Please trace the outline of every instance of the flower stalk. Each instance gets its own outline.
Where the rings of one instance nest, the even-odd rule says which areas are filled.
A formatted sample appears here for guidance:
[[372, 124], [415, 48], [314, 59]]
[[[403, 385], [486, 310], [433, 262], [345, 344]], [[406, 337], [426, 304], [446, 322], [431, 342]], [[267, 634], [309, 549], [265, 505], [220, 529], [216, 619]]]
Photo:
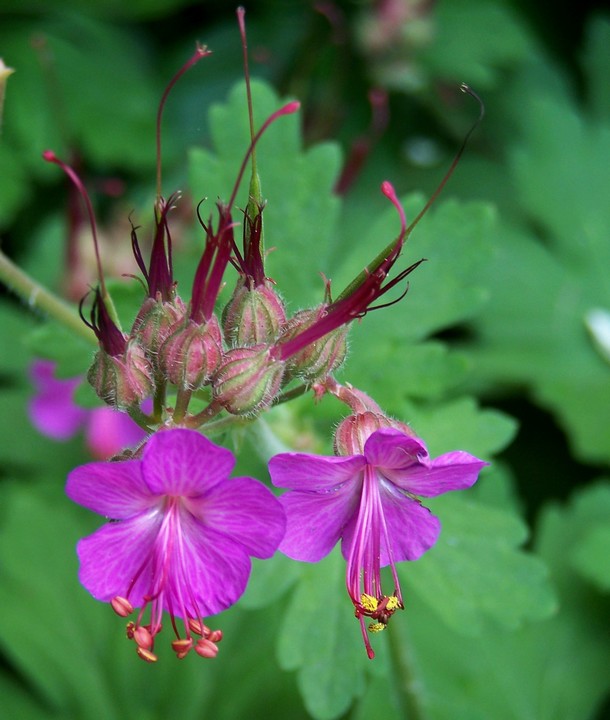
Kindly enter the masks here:
[[97, 345], [97, 339], [92, 330], [83, 324], [79, 316], [71, 306], [32, 278], [15, 264], [0, 249], [0, 280], [11, 290], [22, 299], [30, 309], [41, 311], [58, 322], [79, 337], [93, 346]]

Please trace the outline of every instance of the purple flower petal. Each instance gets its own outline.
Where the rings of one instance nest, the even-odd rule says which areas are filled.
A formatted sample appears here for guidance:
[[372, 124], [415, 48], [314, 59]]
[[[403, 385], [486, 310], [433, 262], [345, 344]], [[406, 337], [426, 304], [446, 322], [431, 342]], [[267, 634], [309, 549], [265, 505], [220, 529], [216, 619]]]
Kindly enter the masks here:
[[[77, 553], [80, 561], [79, 580], [83, 585], [96, 599], [107, 602], [116, 596], [126, 596], [131, 584], [135, 578], [135, 585], [130, 597], [135, 608], [142, 605], [143, 596], [151, 590], [151, 571], [150, 560], [162, 517], [160, 512], [153, 512], [140, 515], [130, 520], [107, 524], [91, 535], [80, 540], [77, 545]], [[142, 573], [142, 568], [148, 568]]]
[[[382, 489], [381, 493], [382, 497], [383, 514], [387, 530], [390, 547], [389, 552], [384, 533], [380, 533], [380, 568], [401, 561], [412, 561], [417, 559], [437, 542], [440, 531], [440, 521], [426, 508], [417, 501], [403, 495], [395, 490]], [[342, 553], [345, 559], [349, 559], [351, 547], [356, 538], [354, 534], [357, 523], [357, 515], [353, 516], [343, 532]], [[368, 541], [373, 542], [374, 538], [370, 537]]]
[[433, 497], [449, 491], [465, 489], [471, 486], [475, 483], [482, 468], [489, 464], [463, 451], [456, 451], [442, 455], [426, 464], [414, 465], [405, 470], [388, 470], [384, 467], [381, 471], [384, 476], [398, 487], [415, 495], [426, 497]]
[[29, 413], [30, 419], [35, 428], [41, 433], [56, 440], [66, 440], [73, 436], [84, 424], [88, 415], [88, 411], [77, 406], [73, 400], [74, 391], [81, 381], [80, 377], [62, 380], [54, 378], [55, 363], [51, 361], [35, 360], [30, 369], [30, 376], [37, 390], [37, 395], [29, 402]]
[[310, 492], [321, 492], [334, 489], [347, 482], [351, 482], [367, 462], [362, 456], [340, 457], [315, 456], [298, 453], [284, 453], [274, 456], [269, 462], [269, 470], [273, 484], [278, 487], [283, 487]]
[[280, 503], [266, 487], [251, 478], [235, 478], [218, 483], [204, 495], [196, 499], [187, 501], [187, 507], [203, 524], [224, 535], [232, 541], [240, 542], [249, 554], [261, 558], [272, 557], [285, 533], [285, 515]]
[[195, 430], [181, 429], [156, 432], [149, 440], [143, 454], [142, 463], [142, 473], [152, 493], [193, 497], [203, 494], [220, 482], [226, 479], [233, 469], [235, 462], [233, 454], [229, 451], [216, 445]]
[[114, 463], [102, 462], [94, 462], [76, 468], [67, 476], [66, 493], [73, 501], [99, 514], [115, 519], [126, 519], [146, 510], [155, 504], [156, 498], [150, 491], [142, 476], [140, 460], [131, 460]]
[[[192, 595], [196, 602], [199, 612], [204, 616], [216, 614], [234, 604], [244, 592], [248, 581], [251, 569], [251, 560], [241, 544], [232, 541], [212, 528], [203, 526], [196, 518], [188, 513], [182, 519], [182, 530], [184, 538], [183, 548], [184, 552], [181, 560], [184, 564], [185, 577], [176, 580], [176, 585], [182, 587], [182, 594]], [[180, 605], [175, 603], [172, 611], [179, 615], [176, 611]]]
[[341, 488], [333, 492], [323, 493], [288, 492], [281, 499], [287, 517], [286, 532], [284, 538], [280, 545], [279, 550], [292, 559], [309, 562], [316, 562], [328, 554], [337, 543], [344, 531], [345, 526], [356, 510], [359, 498], [359, 484], [344, 484]]
[[414, 465], [428, 462], [428, 452], [423, 442], [419, 439], [405, 434], [397, 430], [388, 428], [375, 431], [367, 440], [364, 447], [364, 454], [369, 464], [378, 467], [406, 470]]
[[404, 495], [391, 485], [382, 483], [381, 488], [382, 506], [390, 545], [391, 559], [384, 543], [381, 561], [382, 566], [390, 564], [390, 560], [397, 562], [405, 560], [413, 561], [417, 559], [437, 542], [441, 527], [439, 519], [416, 500]]

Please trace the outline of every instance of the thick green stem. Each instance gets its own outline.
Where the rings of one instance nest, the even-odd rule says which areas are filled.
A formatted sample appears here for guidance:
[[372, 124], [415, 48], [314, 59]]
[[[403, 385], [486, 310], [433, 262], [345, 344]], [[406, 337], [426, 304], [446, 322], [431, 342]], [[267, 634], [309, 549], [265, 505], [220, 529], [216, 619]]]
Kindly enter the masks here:
[[153, 410], [152, 414], [156, 422], [161, 423], [163, 420], [163, 416], [165, 408], [166, 394], [166, 381], [162, 372], [158, 371], [155, 374], [155, 390], [153, 398]]
[[183, 421], [186, 414], [191, 397], [192, 391], [180, 387], [177, 394], [173, 415], [173, 422], [180, 425]]
[[390, 627], [387, 631], [390, 652], [393, 670], [390, 674], [395, 688], [396, 695], [401, 707], [401, 716], [408, 720], [427, 720], [428, 715], [422, 706], [421, 692], [417, 690], [417, 683], [414, 672], [413, 659], [408, 647], [408, 638], [402, 633], [392, 631], [398, 629]]
[[29, 308], [39, 310], [48, 315], [91, 344], [97, 346], [98, 342], [92, 330], [85, 325], [73, 308], [34, 280], [17, 266], [0, 250], [0, 280], [26, 303]]

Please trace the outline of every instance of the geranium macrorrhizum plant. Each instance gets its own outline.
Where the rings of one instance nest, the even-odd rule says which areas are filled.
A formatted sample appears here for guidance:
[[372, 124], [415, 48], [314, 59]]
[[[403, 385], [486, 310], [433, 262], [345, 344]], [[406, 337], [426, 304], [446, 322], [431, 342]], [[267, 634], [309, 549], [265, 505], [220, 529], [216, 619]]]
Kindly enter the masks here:
[[[316, 563], [340, 541], [347, 564], [346, 587], [361, 627], [368, 657], [375, 657], [368, 635], [384, 629], [395, 611], [405, 607], [395, 563], [417, 559], [439, 539], [440, 522], [418, 499], [472, 486], [485, 462], [461, 450], [430, 459], [425, 443], [404, 423], [388, 417], [372, 398], [348, 384], [340, 384], [333, 375], [346, 359], [349, 323], [385, 306], [376, 302], [417, 268], [422, 259], [391, 276], [406, 239], [436, 197], [438, 190], [410, 226], [390, 182], [383, 182], [382, 191], [398, 212], [400, 232], [334, 301], [328, 282], [323, 303], [289, 316], [279, 291], [288, 278], [269, 278], [265, 275], [263, 237], [264, 203], [260, 193], [255, 158], [256, 143], [270, 124], [299, 109], [298, 102], [289, 102], [270, 116], [251, 140], [228, 202], [217, 202], [218, 219], [198, 217], [206, 238], [188, 301], [179, 297], [173, 271], [170, 213], [180, 199], [176, 193], [165, 200], [161, 193], [161, 120], [165, 99], [183, 72], [210, 53], [200, 47], [170, 82], [160, 104], [157, 128], [157, 198], [154, 209], [155, 230], [148, 264], [143, 258], [135, 227], [130, 236], [135, 259], [144, 277], [145, 297], [128, 333], [120, 327], [105, 283], [91, 202], [76, 172], [49, 150], [43, 156], [62, 167], [83, 196], [91, 222], [99, 276], [87, 314], [81, 301], [81, 317], [100, 345], [87, 377], [100, 398], [115, 410], [126, 412], [147, 434], [143, 442], [109, 462], [95, 462], [77, 468], [68, 475], [68, 497], [113, 521], [78, 543], [81, 582], [94, 597], [109, 604], [124, 618], [139, 610], [126, 629], [142, 660], [156, 661], [155, 638], [161, 630], [163, 613], [169, 613], [175, 638], [171, 646], [179, 659], [193, 649], [202, 657], [215, 657], [223, 632], [210, 629], [203, 620], [235, 603], [246, 589], [252, 556], [268, 559], [277, 549], [294, 559]], [[349, 413], [334, 432], [334, 457], [285, 452], [270, 459], [269, 468], [273, 484], [290, 490], [279, 499], [254, 478], [228, 478], [235, 461], [233, 454], [204, 436], [218, 424], [253, 422], [266, 410], [312, 389], [315, 400], [327, 392], [348, 407]], [[234, 202], [249, 159], [253, 158], [249, 203], [243, 211], [243, 243], [235, 240]], [[230, 265], [238, 272], [233, 295], [219, 313], [218, 298]], [[393, 588], [382, 589], [381, 568], [390, 566]], [[205, 402], [203, 409], [191, 410], [194, 397]], [[237, 11], [245, 47], [244, 13]]]

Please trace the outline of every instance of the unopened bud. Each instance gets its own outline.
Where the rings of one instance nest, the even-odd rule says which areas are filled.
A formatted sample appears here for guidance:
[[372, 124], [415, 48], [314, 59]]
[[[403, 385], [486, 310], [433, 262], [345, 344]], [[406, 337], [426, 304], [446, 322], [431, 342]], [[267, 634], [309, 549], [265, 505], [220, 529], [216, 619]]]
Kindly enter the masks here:
[[334, 442], [335, 454], [344, 456], [361, 455], [364, 451], [364, 446], [369, 437], [379, 429], [392, 428], [399, 430], [407, 435], [414, 437], [415, 435], [407, 425], [377, 413], [368, 411], [352, 415], [341, 421], [335, 433]]
[[152, 394], [153, 388], [153, 371], [143, 349], [137, 342], [130, 340], [127, 344], [125, 351], [122, 355], [113, 356], [100, 349], [96, 355], [93, 364], [88, 373], [88, 379], [98, 395], [106, 403], [118, 409], [128, 408], [140, 403], [144, 399]]
[[177, 386], [187, 389], [194, 390], [206, 384], [219, 365], [222, 357], [222, 338], [218, 321], [213, 314], [208, 321], [201, 325], [190, 320], [178, 327], [166, 341], [160, 351], [160, 362], [170, 381]]
[[157, 298], [147, 297], [136, 317], [132, 330], [132, 334], [145, 349], [153, 362], [158, 357], [159, 349], [175, 327], [184, 317], [186, 309], [181, 299], [177, 297], [171, 302], [162, 301], [159, 294]]
[[242, 347], [274, 342], [277, 338], [282, 327], [286, 321], [285, 309], [282, 301], [276, 292], [265, 284], [259, 285], [251, 289], [241, 282], [236, 289], [231, 299], [223, 311], [223, 326], [225, 337], [230, 345], [237, 347]]
[[269, 405], [279, 391], [284, 371], [284, 364], [270, 356], [269, 347], [264, 344], [247, 348], [236, 348], [227, 352], [213, 380], [214, 398], [230, 413], [237, 415], [253, 415]]

